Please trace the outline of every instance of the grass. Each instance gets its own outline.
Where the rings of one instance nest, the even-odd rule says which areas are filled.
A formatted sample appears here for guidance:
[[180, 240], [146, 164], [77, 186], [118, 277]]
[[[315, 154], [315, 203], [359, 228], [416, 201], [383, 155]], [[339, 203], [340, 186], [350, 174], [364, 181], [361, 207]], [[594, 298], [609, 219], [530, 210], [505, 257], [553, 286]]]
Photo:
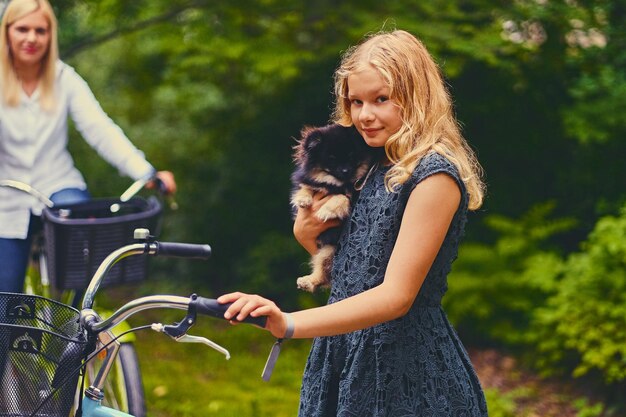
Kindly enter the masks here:
[[489, 417], [525, 417], [529, 415], [525, 413], [521, 414], [520, 413], [517, 406], [517, 399], [520, 394], [516, 393], [503, 393], [494, 388], [485, 388], [485, 395], [488, 406]]

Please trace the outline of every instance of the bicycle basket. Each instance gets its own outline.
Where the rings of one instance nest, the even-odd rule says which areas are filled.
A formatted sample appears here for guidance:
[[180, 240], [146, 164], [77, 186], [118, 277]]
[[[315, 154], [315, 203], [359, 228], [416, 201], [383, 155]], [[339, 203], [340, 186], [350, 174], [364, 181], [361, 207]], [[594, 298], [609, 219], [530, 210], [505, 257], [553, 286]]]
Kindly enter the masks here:
[[[137, 228], [148, 228], [154, 236], [158, 234], [162, 209], [159, 200], [154, 197], [146, 199], [135, 197], [124, 203], [114, 199], [96, 199], [77, 204], [59, 206], [44, 209], [42, 216], [44, 225], [45, 245], [50, 283], [59, 289], [86, 289], [91, 278], [104, 258], [120, 247], [133, 242], [133, 231]], [[101, 287], [140, 281], [147, 277], [147, 256], [133, 256], [121, 260], [110, 270], [102, 283]], [[113, 213], [110, 207], [114, 204], [118, 204], [119, 210]]]
[[75, 398], [79, 375], [78, 371], [86, 354], [87, 341], [79, 325], [79, 312], [68, 306], [42, 297], [22, 294], [0, 293], [0, 416], [9, 416], [13, 417], [28, 416], [37, 411], [34, 415], [50, 417], [68, 417]]

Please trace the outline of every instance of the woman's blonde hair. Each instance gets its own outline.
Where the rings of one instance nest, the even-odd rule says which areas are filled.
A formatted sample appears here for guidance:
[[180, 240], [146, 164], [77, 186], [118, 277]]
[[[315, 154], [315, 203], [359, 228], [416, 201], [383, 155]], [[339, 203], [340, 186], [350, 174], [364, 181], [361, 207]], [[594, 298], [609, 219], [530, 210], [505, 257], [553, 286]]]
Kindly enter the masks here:
[[335, 74], [335, 87], [336, 103], [333, 121], [345, 125], [352, 125], [348, 85], [347, 80], [350, 75], [366, 68], [373, 68], [378, 71], [390, 88], [390, 97], [401, 109], [402, 125], [398, 132], [394, 133], [385, 144], [385, 150], [388, 158], [393, 164], [386, 177], [386, 186], [389, 191], [395, 190], [407, 180], [422, 157], [432, 152], [437, 152], [451, 161], [457, 168], [469, 194], [469, 208], [473, 210], [480, 207], [483, 200], [485, 187], [482, 179], [482, 169], [473, 151], [463, 137], [453, 112], [451, 99], [437, 65], [425, 47], [416, 37], [405, 31], [397, 30], [390, 32], [382, 32], [369, 36], [360, 44], [349, 49], [344, 55], [340, 65]]
[[21, 85], [13, 64], [13, 56], [9, 46], [8, 29], [14, 22], [40, 9], [44, 14], [49, 24], [50, 38], [48, 49], [42, 60], [40, 76], [40, 89], [41, 93], [40, 100], [41, 106], [45, 109], [52, 109], [54, 105], [55, 64], [58, 59], [57, 22], [53, 9], [47, 0], [12, 0], [6, 7], [0, 26], [0, 84], [4, 101], [8, 106], [16, 106], [20, 103]]

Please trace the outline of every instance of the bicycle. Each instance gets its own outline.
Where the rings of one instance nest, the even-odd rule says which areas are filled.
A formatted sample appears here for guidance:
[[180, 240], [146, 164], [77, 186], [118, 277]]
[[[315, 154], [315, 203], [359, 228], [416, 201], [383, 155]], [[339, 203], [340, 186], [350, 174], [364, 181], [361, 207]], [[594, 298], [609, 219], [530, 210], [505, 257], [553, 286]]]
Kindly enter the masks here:
[[[29, 194], [46, 205], [42, 212], [43, 231], [33, 238], [33, 258], [27, 274], [25, 292], [55, 299], [77, 308], [81, 296], [88, 283], [86, 279], [92, 275], [102, 260], [117, 247], [132, 240], [132, 230], [137, 227], [160, 228], [161, 202], [152, 195], [148, 200], [135, 196], [152, 178], [145, 178], [134, 182], [119, 198], [99, 198], [75, 204], [55, 206], [50, 200], [35, 189], [24, 183], [8, 180], [0, 180], [0, 186], [9, 187]], [[107, 404], [140, 417], [145, 416], [145, 406], [143, 386], [134, 344], [133, 334], [125, 337], [107, 383]], [[134, 259], [118, 264], [108, 275], [103, 285], [108, 287], [141, 281], [146, 277], [147, 259]], [[95, 378], [94, 370], [96, 358], [87, 369], [90, 379]]]
[[[153, 240], [145, 229], [139, 229], [136, 233], [137, 243], [125, 246], [111, 253], [101, 264], [94, 275], [83, 297], [81, 310], [38, 296], [7, 293], [0, 293], [0, 314], [5, 311], [4, 320], [0, 322], [0, 341], [9, 342], [0, 344], [0, 357], [4, 354], [7, 359], [2, 382], [0, 401], [5, 397], [5, 404], [0, 402], [0, 415], [68, 417], [71, 411], [80, 412], [82, 417], [132, 417], [132, 415], [103, 405], [105, 394], [103, 387], [112, 364], [119, 353], [119, 338], [110, 331], [131, 316], [147, 309], [162, 308], [186, 310], [186, 316], [180, 321], [167, 326], [159, 323], [134, 328], [129, 331], [149, 329], [166, 334], [177, 342], [202, 343], [222, 353], [227, 359], [231, 356], [226, 349], [206, 338], [187, 334], [189, 330], [195, 323], [198, 314], [222, 318], [229, 304], [220, 305], [216, 300], [197, 296], [156, 295], [141, 297], [127, 302], [104, 320], [93, 308], [93, 302], [100, 285], [107, 273], [116, 262], [129, 256], [140, 255], [179, 257], [207, 259], [212, 251], [209, 245], [181, 243], [160, 242]], [[105, 352], [106, 356], [95, 379], [77, 403], [75, 399], [83, 385], [78, 381], [80, 372], [90, 360], [101, 352]], [[248, 317], [245, 322], [265, 328], [266, 318]], [[5, 387], [21, 387], [12, 390]]]

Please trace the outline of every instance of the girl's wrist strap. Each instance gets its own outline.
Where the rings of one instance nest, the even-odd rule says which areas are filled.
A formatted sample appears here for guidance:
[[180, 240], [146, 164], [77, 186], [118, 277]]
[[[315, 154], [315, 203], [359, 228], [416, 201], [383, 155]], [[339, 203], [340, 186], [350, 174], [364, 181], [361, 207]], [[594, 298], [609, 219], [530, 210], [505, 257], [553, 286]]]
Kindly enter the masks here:
[[286, 320], [287, 324], [287, 326], [285, 334], [282, 339], [288, 339], [292, 338], [295, 330], [295, 326], [294, 321], [290, 313], [284, 313], [284, 316]]
[[271, 376], [279, 355], [281, 347], [283, 341], [292, 337], [294, 333], [295, 327], [293, 319], [289, 313], [283, 313], [287, 323], [287, 326], [285, 334], [283, 338], [279, 338], [273, 345], [264, 368], [262, 373], [262, 377], [266, 382], [270, 380]]

